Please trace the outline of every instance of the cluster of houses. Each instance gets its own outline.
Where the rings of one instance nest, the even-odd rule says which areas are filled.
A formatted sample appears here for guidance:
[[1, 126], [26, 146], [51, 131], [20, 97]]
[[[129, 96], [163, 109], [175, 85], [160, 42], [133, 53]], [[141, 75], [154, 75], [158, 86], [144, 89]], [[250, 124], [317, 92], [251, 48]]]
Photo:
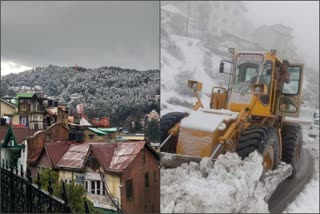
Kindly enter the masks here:
[[[27, 167], [31, 170], [32, 177], [42, 170], [48, 168], [57, 172], [60, 180], [67, 182], [75, 181], [79, 185], [83, 185], [87, 192], [87, 198], [92, 201], [95, 207], [110, 211], [121, 211], [125, 213], [149, 213], [160, 212], [160, 187], [159, 154], [149, 143], [144, 140], [144, 136], [134, 136], [121, 134], [121, 129], [110, 127], [110, 122], [108, 117], [94, 118], [90, 123], [84, 114], [82, 105], [77, 106], [77, 113], [70, 114], [66, 105], [60, 103], [55, 99], [50, 99], [40, 93], [18, 93], [16, 97], [1, 99], [1, 119], [0, 134], [1, 162], [13, 166], [21, 166], [26, 173]], [[150, 112], [150, 118], [157, 117], [155, 112]]]

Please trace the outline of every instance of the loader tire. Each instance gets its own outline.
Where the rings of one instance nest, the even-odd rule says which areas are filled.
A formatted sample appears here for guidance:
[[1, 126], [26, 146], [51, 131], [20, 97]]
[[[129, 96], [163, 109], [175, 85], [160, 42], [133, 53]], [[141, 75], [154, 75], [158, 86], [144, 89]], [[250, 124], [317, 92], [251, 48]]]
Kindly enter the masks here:
[[238, 146], [237, 144], [236, 150], [237, 154], [243, 159], [249, 155], [252, 152], [256, 150], [262, 155], [263, 161], [264, 171], [272, 170], [276, 168], [280, 162], [279, 155], [279, 139], [277, 131], [273, 127], [269, 126], [252, 126], [247, 128], [241, 136], [240, 135]]
[[300, 125], [295, 123], [290, 123], [286, 122], [283, 126], [282, 133], [282, 157], [283, 161], [287, 163], [292, 165], [292, 175], [289, 177], [293, 178], [296, 174], [299, 168], [299, 161], [301, 157], [302, 153], [302, 144], [303, 140], [302, 135], [302, 129]]
[[[160, 140], [161, 144], [169, 135], [168, 132], [173, 126], [181, 121], [185, 116], [185, 114], [181, 112], [171, 112], [161, 117], [160, 124]], [[176, 153], [176, 151], [177, 137], [172, 137], [166, 144], [166, 145], [161, 148], [162, 153], [163, 152]]]

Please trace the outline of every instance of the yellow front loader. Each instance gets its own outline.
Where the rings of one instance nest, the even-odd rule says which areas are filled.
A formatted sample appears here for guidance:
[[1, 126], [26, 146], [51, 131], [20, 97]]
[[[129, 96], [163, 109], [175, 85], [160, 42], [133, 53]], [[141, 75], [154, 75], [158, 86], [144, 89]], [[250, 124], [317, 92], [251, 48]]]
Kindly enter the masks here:
[[[213, 86], [210, 99], [210, 106], [204, 107], [199, 95], [203, 83], [189, 80], [187, 84], [194, 92], [197, 99], [192, 111], [188, 113], [174, 112], [161, 116], [161, 141], [162, 163], [164, 167], [176, 167], [183, 162], [198, 161], [204, 157], [209, 157], [214, 160], [221, 154], [228, 152], [237, 152], [240, 157], [245, 158], [256, 149], [263, 157], [263, 164], [265, 171], [276, 169], [281, 160], [292, 165], [292, 177], [297, 172], [302, 147], [302, 130], [299, 124], [285, 121], [285, 116], [298, 117], [300, 109], [303, 71], [303, 64], [290, 64], [288, 71], [290, 75], [290, 83], [284, 85], [282, 93], [276, 94], [277, 82], [274, 75], [279, 69], [282, 61], [276, 54], [275, 50], [263, 52], [243, 51], [236, 51], [229, 49], [231, 56], [231, 61], [221, 60], [219, 72], [225, 75], [229, 75], [229, 84], [227, 88]], [[224, 72], [224, 63], [231, 63], [231, 72]]]

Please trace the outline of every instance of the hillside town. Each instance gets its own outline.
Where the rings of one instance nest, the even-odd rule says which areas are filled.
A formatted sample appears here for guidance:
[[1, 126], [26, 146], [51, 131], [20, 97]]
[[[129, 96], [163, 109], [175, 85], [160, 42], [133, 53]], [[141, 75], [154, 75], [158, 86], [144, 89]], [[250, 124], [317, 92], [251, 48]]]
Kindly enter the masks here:
[[[15, 97], [4, 96], [1, 100], [1, 122], [0, 131], [1, 165], [15, 168], [25, 174], [29, 171], [32, 177], [36, 178], [38, 174], [48, 169], [58, 173], [58, 179], [68, 183], [74, 182], [84, 187], [86, 191], [86, 198], [92, 202], [94, 207], [106, 212], [112, 211], [125, 213], [160, 212], [160, 203], [159, 146], [157, 141], [150, 141], [151, 137], [147, 131], [149, 122], [159, 123], [159, 114], [154, 110], [149, 113], [137, 124], [132, 122], [131, 127], [113, 127], [108, 117], [104, 116], [100, 118], [89, 118], [84, 113], [84, 104], [76, 104], [76, 111], [71, 111], [66, 103], [60, 102], [58, 98], [46, 96], [40, 88], [23, 88], [28, 91], [18, 92]], [[133, 126], [141, 126], [142, 133], [132, 133]]]

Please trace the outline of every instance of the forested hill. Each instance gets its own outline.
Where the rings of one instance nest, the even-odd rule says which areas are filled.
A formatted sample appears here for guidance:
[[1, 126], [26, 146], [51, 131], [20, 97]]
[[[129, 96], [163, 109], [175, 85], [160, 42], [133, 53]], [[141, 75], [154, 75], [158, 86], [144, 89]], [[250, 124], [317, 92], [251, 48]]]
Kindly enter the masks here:
[[[16, 74], [10, 74], [3, 77], [1, 86], [1, 92], [2, 96], [7, 95], [14, 95], [14, 91], [10, 90], [10, 86], [27, 86], [32, 87], [37, 86], [41, 86], [44, 93], [50, 96], [59, 96], [61, 101], [70, 102], [71, 95], [77, 93], [83, 96], [82, 101], [85, 105], [85, 111], [89, 118], [96, 117], [108, 116], [113, 124], [123, 124], [129, 116], [140, 117], [145, 113], [149, 113], [153, 108], [159, 112], [159, 101], [155, 101], [155, 95], [160, 95], [160, 75], [159, 70], [152, 70], [140, 71], [132, 69], [123, 69], [116, 67], [103, 67], [95, 69], [88, 69], [80, 67], [62, 67], [49, 65], [48, 67], [39, 67], [31, 70]], [[73, 108], [76, 103], [72, 103]]]

